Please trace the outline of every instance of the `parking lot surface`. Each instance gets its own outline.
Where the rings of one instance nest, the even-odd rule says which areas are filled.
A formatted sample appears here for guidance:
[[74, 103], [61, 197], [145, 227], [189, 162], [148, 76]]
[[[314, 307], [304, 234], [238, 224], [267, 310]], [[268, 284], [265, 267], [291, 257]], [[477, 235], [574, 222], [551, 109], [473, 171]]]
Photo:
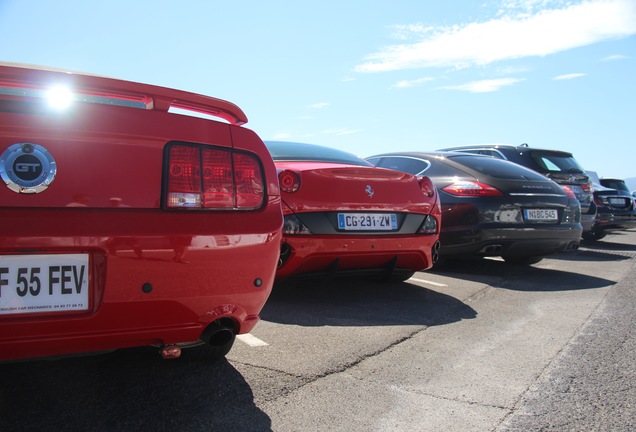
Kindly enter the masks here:
[[635, 392], [631, 384], [636, 374], [632, 324], [636, 310], [636, 300], [632, 293], [636, 275], [636, 231], [610, 235], [600, 242], [584, 243], [579, 251], [554, 255], [533, 266], [519, 268], [494, 259], [455, 262], [437, 271], [421, 272], [405, 283], [384, 284], [376, 281], [321, 281], [275, 288], [253, 333], [239, 339], [225, 361], [214, 363], [163, 361], [150, 350], [128, 350], [96, 356], [0, 365], [0, 430], [154, 430], [360, 431], [628, 430], [633, 427]]

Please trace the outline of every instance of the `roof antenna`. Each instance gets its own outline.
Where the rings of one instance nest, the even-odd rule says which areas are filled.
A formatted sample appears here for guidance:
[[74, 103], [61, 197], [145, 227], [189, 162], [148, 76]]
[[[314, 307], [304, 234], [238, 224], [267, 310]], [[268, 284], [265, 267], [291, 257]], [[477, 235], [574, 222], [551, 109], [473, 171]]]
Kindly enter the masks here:
[[528, 147], [530, 146], [526, 143], [523, 143], [522, 142], [521, 147]]

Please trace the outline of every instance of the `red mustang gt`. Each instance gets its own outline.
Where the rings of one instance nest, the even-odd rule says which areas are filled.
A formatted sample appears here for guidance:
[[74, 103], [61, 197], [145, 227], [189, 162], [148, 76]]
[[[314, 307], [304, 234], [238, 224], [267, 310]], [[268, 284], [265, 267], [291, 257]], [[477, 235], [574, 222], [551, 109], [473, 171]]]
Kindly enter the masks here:
[[431, 268], [437, 256], [441, 211], [437, 192], [430, 179], [390, 170], [376, 168], [358, 157], [336, 149], [301, 143], [266, 141], [266, 145], [272, 155], [277, 168], [285, 218], [281, 256], [277, 272], [277, 280], [282, 281], [291, 278], [337, 275], [364, 274], [378, 275], [386, 280], [400, 281], [408, 279], [417, 271]]
[[[259, 314], [271, 291], [280, 250], [283, 219], [275, 167], [266, 147], [254, 132], [240, 126], [247, 121], [244, 112], [229, 102], [182, 91], [89, 75], [6, 65], [0, 65], [0, 175], [4, 183], [0, 192], [0, 361], [111, 350], [127, 347], [156, 346], [164, 357], [220, 358], [232, 347], [236, 334], [249, 332], [259, 320]], [[182, 114], [194, 110], [196, 116]]]

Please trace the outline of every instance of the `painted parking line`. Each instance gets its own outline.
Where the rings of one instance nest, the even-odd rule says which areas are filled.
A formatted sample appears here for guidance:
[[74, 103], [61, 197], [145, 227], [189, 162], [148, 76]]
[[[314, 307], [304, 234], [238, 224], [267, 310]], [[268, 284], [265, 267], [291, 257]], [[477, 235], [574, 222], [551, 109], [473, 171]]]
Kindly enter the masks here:
[[270, 345], [249, 333], [245, 334], [237, 335], [236, 338], [251, 347], [269, 346], [267, 345]]
[[435, 286], [442, 287], [447, 287], [448, 285], [441, 283], [436, 282], [422, 279], [414, 278], [410, 278], [409, 281], [419, 282], [422, 283]]

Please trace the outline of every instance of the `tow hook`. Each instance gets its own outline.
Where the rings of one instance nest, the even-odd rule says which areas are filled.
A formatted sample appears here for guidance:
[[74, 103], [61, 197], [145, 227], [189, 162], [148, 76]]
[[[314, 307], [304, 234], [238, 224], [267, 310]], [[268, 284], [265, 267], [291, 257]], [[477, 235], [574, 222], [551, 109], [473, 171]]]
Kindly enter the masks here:
[[175, 345], [166, 345], [161, 348], [161, 354], [162, 358], [166, 360], [179, 358], [181, 354], [181, 348]]

